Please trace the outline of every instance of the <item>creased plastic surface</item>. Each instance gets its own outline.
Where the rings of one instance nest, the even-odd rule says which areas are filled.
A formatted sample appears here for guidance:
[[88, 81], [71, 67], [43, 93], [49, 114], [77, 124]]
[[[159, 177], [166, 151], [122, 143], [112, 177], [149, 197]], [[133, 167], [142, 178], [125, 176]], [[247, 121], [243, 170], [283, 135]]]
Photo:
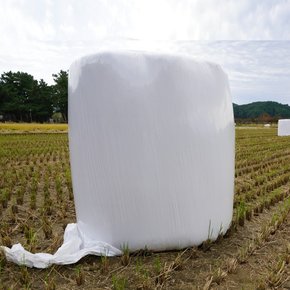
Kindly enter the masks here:
[[117, 248], [127, 245], [131, 251], [146, 247], [153, 250], [177, 249], [199, 244], [208, 238], [214, 239], [228, 228], [232, 219], [234, 175], [234, 126], [232, 102], [226, 75], [218, 65], [204, 62], [198, 62], [188, 56], [153, 54], [134, 52], [105, 52], [82, 58], [71, 65], [69, 77], [69, 135], [73, 183], [78, 224], [81, 230], [92, 240], [107, 242]]
[[278, 136], [290, 136], [290, 119], [281, 119], [279, 120], [278, 121]]
[[90, 254], [93, 255], [104, 255], [111, 256], [120, 255], [121, 251], [103, 242], [94, 241], [90, 241], [83, 237], [80, 233], [78, 229], [77, 224], [68, 224], [65, 231], [64, 236], [64, 241], [62, 245], [55, 254], [51, 254], [41, 253], [34, 254], [27, 251], [23, 248], [21, 244], [17, 244], [13, 245], [11, 249], [7, 247], [1, 247], [4, 251], [7, 259], [19, 265], [25, 265], [29, 267], [46, 268], [53, 264], [70, 264], [75, 263], [85, 256]]

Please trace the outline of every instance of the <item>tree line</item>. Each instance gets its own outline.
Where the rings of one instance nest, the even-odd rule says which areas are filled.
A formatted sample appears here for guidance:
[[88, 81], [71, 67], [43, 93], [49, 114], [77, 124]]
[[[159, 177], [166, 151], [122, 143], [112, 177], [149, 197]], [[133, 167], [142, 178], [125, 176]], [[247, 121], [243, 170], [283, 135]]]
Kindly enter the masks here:
[[[62, 121], [68, 122], [68, 72], [61, 70], [57, 74], [53, 74], [54, 85], [49, 85], [42, 79], [38, 81], [30, 74], [23, 72], [13, 72], [11, 71], [3, 73], [0, 78], [0, 121], [31, 122], [45, 122], [49, 121], [54, 113], [59, 113], [62, 117]], [[235, 121], [268, 122], [276, 122], [281, 118], [290, 118], [290, 105], [281, 104], [276, 102], [266, 101], [268, 102], [255, 102], [244, 105], [233, 104]]]
[[234, 114], [235, 120], [238, 122], [254, 122], [263, 123], [276, 122], [282, 118], [290, 118], [290, 106], [287, 104], [282, 104], [277, 102], [269, 101], [262, 101], [241, 105], [233, 104]]
[[54, 85], [49, 85], [42, 79], [38, 81], [31, 75], [25, 72], [4, 72], [0, 78], [0, 119], [8, 121], [23, 122], [45, 122], [49, 121], [54, 113], [60, 113], [64, 122], [67, 122], [68, 118], [68, 72], [66, 71], [60, 70], [60, 72], [53, 75]]

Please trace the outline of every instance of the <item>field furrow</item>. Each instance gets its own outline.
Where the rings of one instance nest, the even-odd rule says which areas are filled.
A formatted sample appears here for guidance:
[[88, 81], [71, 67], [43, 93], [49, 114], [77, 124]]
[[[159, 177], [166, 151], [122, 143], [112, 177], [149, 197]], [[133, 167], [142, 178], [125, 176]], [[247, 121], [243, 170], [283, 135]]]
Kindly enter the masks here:
[[[0, 255], [0, 289], [183, 289], [282, 289], [290, 289], [289, 279], [290, 271], [290, 142], [290, 137], [277, 137], [277, 130], [273, 128], [238, 128], [236, 130], [236, 172], [233, 222], [227, 234], [216, 241], [207, 240], [201, 246], [177, 251], [153, 253], [145, 249], [134, 254], [111, 258], [88, 256], [75, 265], [63, 266], [54, 266], [48, 269], [40, 270], [21, 267], [5, 261], [4, 257]], [[54, 253], [62, 242], [64, 228], [68, 222], [76, 222], [69, 158], [68, 138], [67, 133], [43, 132], [38, 128], [36, 132], [11, 132], [7, 129], [0, 137], [0, 244], [8, 246], [20, 242], [30, 251]]]

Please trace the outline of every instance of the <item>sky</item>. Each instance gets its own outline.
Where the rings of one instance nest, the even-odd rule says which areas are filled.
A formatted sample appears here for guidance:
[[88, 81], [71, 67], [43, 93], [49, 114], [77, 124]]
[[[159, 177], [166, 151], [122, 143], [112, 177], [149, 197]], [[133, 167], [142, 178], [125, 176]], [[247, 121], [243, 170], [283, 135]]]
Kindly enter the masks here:
[[220, 63], [228, 75], [234, 103], [242, 104], [257, 101], [271, 100], [290, 104], [290, 0], [163, 0], [0, 0], [0, 73], [8, 71], [23, 71], [31, 74], [37, 79], [43, 78], [49, 85], [53, 83], [52, 74], [57, 73], [60, 69], [67, 70], [72, 62], [79, 57], [109, 48], [143, 50], [188, 54], [198, 59]]

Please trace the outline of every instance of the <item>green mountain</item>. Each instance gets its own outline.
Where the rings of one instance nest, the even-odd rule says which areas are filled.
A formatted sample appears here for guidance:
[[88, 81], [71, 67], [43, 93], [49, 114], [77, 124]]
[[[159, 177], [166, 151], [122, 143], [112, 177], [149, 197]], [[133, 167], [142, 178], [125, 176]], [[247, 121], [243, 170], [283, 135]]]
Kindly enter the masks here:
[[234, 114], [235, 119], [262, 119], [264, 118], [266, 122], [268, 117], [269, 121], [270, 121], [271, 117], [273, 119], [286, 118], [290, 118], [290, 106], [286, 104], [282, 104], [277, 102], [269, 101], [266, 101], [262, 102], [254, 102], [249, 104], [241, 105], [233, 104]]

